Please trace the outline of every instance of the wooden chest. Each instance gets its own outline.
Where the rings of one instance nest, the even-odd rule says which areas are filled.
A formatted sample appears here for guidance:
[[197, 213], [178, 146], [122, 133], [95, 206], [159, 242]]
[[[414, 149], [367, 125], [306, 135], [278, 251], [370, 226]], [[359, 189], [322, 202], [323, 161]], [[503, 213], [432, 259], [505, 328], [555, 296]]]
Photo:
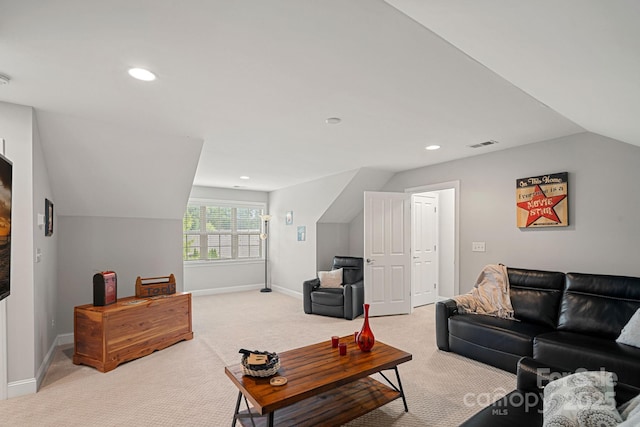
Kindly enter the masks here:
[[74, 308], [74, 348], [73, 363], [92, 366], [102, 372], [110, 371], [120, 364], [149, 354], [167, 347], [183, 340], [193, 339], [191, 312], [191, 293], [177, 293], [160, 297], [148, 298], [129, 297], [120, 299], [114, 304], [106, 306], [82, 305]]

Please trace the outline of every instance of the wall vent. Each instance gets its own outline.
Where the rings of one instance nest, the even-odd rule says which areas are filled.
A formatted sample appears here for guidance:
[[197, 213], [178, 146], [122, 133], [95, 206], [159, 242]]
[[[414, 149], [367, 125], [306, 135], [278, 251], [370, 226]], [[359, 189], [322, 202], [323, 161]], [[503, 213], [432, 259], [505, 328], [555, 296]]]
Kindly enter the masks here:
[[469, 145], [469, 147], [474, 148], [480, 148], [486, 146], [497, 144], [498, 142], [494, 140], [491, 140], [472, 145]]

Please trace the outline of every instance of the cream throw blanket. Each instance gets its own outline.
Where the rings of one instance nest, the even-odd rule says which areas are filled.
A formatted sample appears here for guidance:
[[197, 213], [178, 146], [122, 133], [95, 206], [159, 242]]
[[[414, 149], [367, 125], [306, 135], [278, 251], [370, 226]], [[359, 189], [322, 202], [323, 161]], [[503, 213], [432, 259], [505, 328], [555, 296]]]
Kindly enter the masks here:
[[453, 297], [456, 302], [459, 312], [466, 313], [481, 314], [510, 319], [514, 319], [514, 311], [510, 299], [510, 291], [506, 265], [487, 265], [483, 269], [478, 278], [474, 287], [468, 294], [460, 295]]

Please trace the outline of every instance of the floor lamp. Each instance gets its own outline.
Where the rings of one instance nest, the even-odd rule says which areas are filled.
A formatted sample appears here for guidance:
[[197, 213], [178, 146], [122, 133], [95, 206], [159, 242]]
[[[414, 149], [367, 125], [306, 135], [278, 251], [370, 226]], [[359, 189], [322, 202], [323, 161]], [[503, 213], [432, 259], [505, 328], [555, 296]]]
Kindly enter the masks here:
[[263, 233], [260, 234], [260, 239], [264, 241], [265, 245], [264, 244], [265, 250], [265, 279], [264, 288], [261, 289], [260, 292], [271, 292], [272, 290], [268, 285], [268, 241], [267, 243], [268, 235], [268, 222], [272, 219], [272, 215], [265, 214], [263, 215], [259, 215], [264, 224], [264, 228]]

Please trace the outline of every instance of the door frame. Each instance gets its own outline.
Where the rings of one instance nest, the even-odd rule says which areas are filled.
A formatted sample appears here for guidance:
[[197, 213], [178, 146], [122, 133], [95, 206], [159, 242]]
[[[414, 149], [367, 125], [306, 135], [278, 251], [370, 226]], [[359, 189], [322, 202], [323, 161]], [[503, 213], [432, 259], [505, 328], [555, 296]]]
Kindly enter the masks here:
[[[459, 236], [460, 230], [459, 223], [460, 213], [459, 215], [460, 195], [460, 181], [458, 180], [431, 184], [407, 188], [403, 191], [406, 193], [419, 193], [430, 192], [453, 189], [454, 191], [454, 264], [453, 268], [454, 284], [454, 295], [459, 295]], [[411, 292], [413, 293], [413, 282]], [[438, 300], [438, 296], [436, 296], [436, 301]], [[414, 233], [412, 229], [410, 233]]]

